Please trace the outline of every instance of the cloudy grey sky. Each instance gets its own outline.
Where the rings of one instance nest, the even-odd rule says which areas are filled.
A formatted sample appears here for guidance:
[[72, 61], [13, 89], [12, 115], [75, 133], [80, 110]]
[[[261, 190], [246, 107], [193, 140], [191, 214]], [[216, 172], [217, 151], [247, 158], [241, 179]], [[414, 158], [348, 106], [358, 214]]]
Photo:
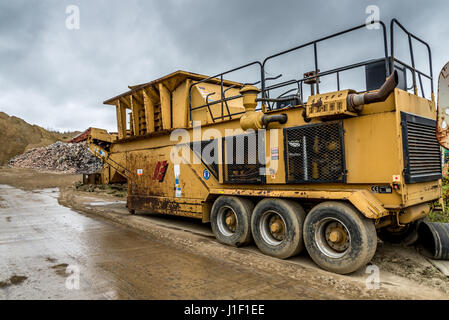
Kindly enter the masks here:
[[[211, 75], [267, 56], [288, 48], [365, 22], [367, 5], [377, 5], [380, 10], [380, 18], [386, 22], [395, 17], [412, 32], [429, 42], [433, 51], [435, 76], [449, 59], [449, 22], [447, 16], [449, 5], [448, 0], [434, 1], [345, 1], [317, 0], [313, 1], [209, 0], [165, 0], [139, 1], [97, 0], [93, 1], [35, 0], [3, 0], [0, 4], [0, 110], [46, 128], [65, 130], [82, 130], [90, 126], [115, 130], [115, 109], [102, 104], [104, 100], [127, 90], [127, 86], [149, 81], [179, 69]], [[346, 37], [341, 42], [333, 41], [320, 47], [319, 61], [321, 70], [383, 56], [378, 30], [366, 30], [354, 38]], [[290, 61], [274, 62], [266, 71], [273, 76], [282, 72], [286, 81], [289, 73], [300, 74], [313, 69], [311, 50], [304, 50], [303, 55], [289, 57]], [[80, 30], [66, 29], [67, 5], [78, 5], [80, 12]], [[417, 48], [417, 62], [424, 70], [427, 66], [422, 48]], [[236, 74], [235, 78], [240, 81], [245, 75]], [[348, 82], [347, 86], [358, 86]]]

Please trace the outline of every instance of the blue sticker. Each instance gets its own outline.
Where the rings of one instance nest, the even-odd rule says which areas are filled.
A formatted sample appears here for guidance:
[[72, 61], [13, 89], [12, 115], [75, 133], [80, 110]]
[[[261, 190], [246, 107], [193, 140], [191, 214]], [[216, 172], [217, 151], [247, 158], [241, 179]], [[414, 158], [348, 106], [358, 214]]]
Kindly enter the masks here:
[[210, 172], [206, 169], [204, 169], [203, 173], [203, 177], [206, 181], [207, 180], [210, 178]]

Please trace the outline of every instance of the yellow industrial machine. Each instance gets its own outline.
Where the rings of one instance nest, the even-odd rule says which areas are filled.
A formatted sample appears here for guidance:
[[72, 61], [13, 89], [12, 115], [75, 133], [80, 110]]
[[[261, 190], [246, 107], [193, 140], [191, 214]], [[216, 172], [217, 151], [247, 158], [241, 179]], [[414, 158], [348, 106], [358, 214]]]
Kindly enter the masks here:
[[[130, 212], [153, 212], [197, 218], [210, 223], [217, 239], [224, 244], [242, 246], [253, 240], [263, 253], [280, 258], [289, 258], [305, 248], [316, 263], [325, 269], [342, 274], [355, 271], [370, 261], [376, 251], [377, 235], [390, 240], [402, 239], [413, 233], [417, 221], [427, 216], [433, 203], [441, 197], [441, 171], [440, 148], [435, 136], [436, 110], [433, 91], [431, 60], [429, 49], [430, 75], [416, 69], [411, 45], [412, 66], [395, 58], [393, 30], [398, 27], [411, 39], [424, 43], [393, 19], [391, 23], [390, 53], [388, 49], [385, 24], [379, 22], [385, 56], [377, 60], [364, 61], [322, 72], [318, 69], [317, 44], [364, 27], [360, 26], [292, 48], [269, 57], [210, 77], [180, 70], [156, 80], [135, 86], [103, 103], [115, 106], [117, 117], [117, 135], [93, 130], [87, 140], [92, 151], [106, 162], [103, 181], [126, 178], [128, 183], [127, 205]], [[299, 79], [275, 82], [279, 77], [265, 78], [266, 65], [274, 59], [280, 59], [286, 54], [306, 47], [313, 48], [315, 55], [315, 69]], [[345, 71], [362, 67], [366, 72], [366, 92], [340, 88], [339, 76]], [[247, 68], [257, 68], [261, 79], [254, 83], [241, 83], [223, 79]], [[338, 81], [333, 92], [320, 92], [320, 79], [335, 75]], [[292, 85], [296, 87], [295, 93], [287, 96], [291, 89], [275, 97], [269, 97], [275, 91]], [[431, 91], [429, 96], [424, 95], [422, 79], [430, 79]], [[305, 89], [308, 85], [311, 93], [305, 102]]]
[[81, 133], [69, 141], [69, 143], [76, 143], [85, 142], [90, 151], [101, 160], [103, 161], [103, 165], [101, 173], [89, 174], [84, 175], [83, 180], [84, 183], [102, 184], [119, 183], [127, 183], [128, 173], [127, 169], [113, 159], [118, 155], [109, 155], [110, 147], [113, 142], [117, 140], [118, 136], [116, 133], [108, 133], [106, 130], [97, 128], [88, 128], [87, 130]]

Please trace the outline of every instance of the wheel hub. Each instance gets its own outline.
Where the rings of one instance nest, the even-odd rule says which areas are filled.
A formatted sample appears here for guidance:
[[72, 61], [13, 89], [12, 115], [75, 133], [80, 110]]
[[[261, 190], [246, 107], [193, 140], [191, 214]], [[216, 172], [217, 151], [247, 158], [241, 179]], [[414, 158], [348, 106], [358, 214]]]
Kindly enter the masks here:
[[277, 212], [273, 210], [269, 210], [264, 212], [259, 222], [260, 234], [265, 242], [272, 246], [276, 246], [281, 244], [285, 240], [286, 236], [286, 231], [287, 229], [284, 221], [281, 215]]
[[285, 227], [284, 223], [280, 217], [276, 215], [272, 217], [271, 217], [269, 221], [269, 227], [271, 235], [277, 240], [280, 241], [284, 240], [285, 236]]
[[235, 232], [237, 224], [237, 222], [235, 214], [230, 210], [229, 209], [225, 215], [225, 221], [226, 225], [231, 232]]
[[330, 222], [326, 227], [325, 232], [325, 236], [327, 244], [333, 249], [338, 252], [344, 252], [349, 246], [349, 235], [345, 227], [338, 221]]

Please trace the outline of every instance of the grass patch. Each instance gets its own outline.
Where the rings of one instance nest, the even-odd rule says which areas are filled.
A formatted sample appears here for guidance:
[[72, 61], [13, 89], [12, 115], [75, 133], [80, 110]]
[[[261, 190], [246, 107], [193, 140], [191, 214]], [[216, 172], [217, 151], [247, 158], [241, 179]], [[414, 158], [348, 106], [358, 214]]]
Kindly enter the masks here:
[[431, 222], [438, 222], [445, 223], [449, 223], [449, 214], [446, 212], [439, 210], [435, 210], [434, 208], [429, 214], [429, 218]]
[[76, 183], [74, 187], [75, 187], [75, 189], [80, 191], [91, 192], [104, 193], [118, 197], [126, 197], [127, 195], [127, 185], [125, 184], [114, 184], [108, 185], [100, 184], [96, 185], [92, 184], [88, 184]]
[[448, 165], [446, 164], [443, 169], [442, 176], [442, 195], [444, 206], [441, 206], [441, 203], [439, 201], [435, 201], [431, 210], [428, 217], [431, 222], [449, 223], [449, 180]]

